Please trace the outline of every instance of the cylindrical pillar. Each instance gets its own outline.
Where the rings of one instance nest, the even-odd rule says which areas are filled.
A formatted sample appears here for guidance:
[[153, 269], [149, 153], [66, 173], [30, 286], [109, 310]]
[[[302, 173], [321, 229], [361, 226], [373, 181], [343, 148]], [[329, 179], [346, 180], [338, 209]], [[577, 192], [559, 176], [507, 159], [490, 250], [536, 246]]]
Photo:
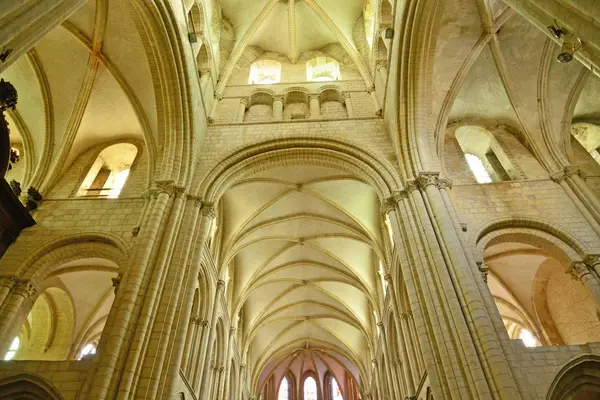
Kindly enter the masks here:
[[351, 101], [351, 97], [349, 93], [343, 93], [342, 98], [343, 101], [347, 111], [348, 117], [349, 118], [353, 118], [354, 116], [354, 111], [353, 106]]
[[17, 278], [13, 276], [6, 276], [1, 278], [0, 279], [0, 310], [2, 310], [2, 308], [3, 304], [9, 293], [15, 286], [17, 282]]
[[371, 87], [367, 89], [367, 91], [371, 96], [373, 105], [375, 112], [376, 115], [379, 116], [382, 114], [382, 110], [381, 106], [378, 101], [374, 86], [371, 86]]
[[211, 73], [210, 69], [204, 69], [200, 70], [200, 88], [203, 94], [206, 90], [211, 77]]
[[386, 367], [385, 370], [388, 382], [388, 389], [392, 397], [398, 399], [402, 398], [401, 393], [398, 387], [395, 379], [393, 379], [392, 373], [393, 363], [391, 359], [389, 351], [391, 350], [389, 343], [387, 339], [387, 333], [383, 323], [379, 321], [378, 326], [380, 327], [380, 331], [381, 345], [383, 346], [382, 353], [385, 360]]
[[231, 374], [231, 354], [233, 353], [234, 339], [236, 328], [232, 326], [230, 329], [227, 348], [225, 358], [225, 373], [223, 381], [221, 388], [220, 393], [223, 393], [223, 399], [229, 399], [230, 391], [230, 380], [232, 379]]
[[211, 109], [208, 119], [209, 123], [214, 123], [216, 119], [217, 113], [217, 108], [220, 101], [220, 98], [216, 96], [215, 96]]
[[238, 382], [237, 387], [237, 394], [234, 400], [240, 400], [242, 399], [243, 387], [245, 380], [245, 371], [246, 367], [245, 363], [240, 365], [240, 370]]
[[592, 269], [582, 262], [574, 262], [568, 270], [567, 272], [574, 278], [582, 282], [582, 283], [590, 294], [595, 300], [597, 305], [600, 306], [600, 284]]
[[31, 281], [20, 281], [16, 285], [8, 295], [6, 299], [5, 304], [0, 315], [0, 350], [1, 354], [4, 354], [13, 339], [12, 334], [21, 327], [20, 326], [16, 326], [15, 321], [19, 313], [24, 302], [38, 293], [37, 287]]
[[[217, 284], [217, 287], [210, 324], [211, 324], [210, 330], [210, 334], [204, 338], [203, 347], [206, 348], [208, 347], [209, 343], [213, 343], [216, 332], [216, 318], [220, 303], [220, 299], [224, 289], [225, 285], [225, 281], [219, 280]], [[210, 379], [210, 372], [205, 372], [201, 370], [200, 372], [201, 380], [201, 386], [199, 392], [203, 392], [208, 386]], [[210, 364], [211, 354], [210, 352], [206, 351], [204, 363], [204, 369], [206, 369], [207, 364]]]
[[386, 274], [385, 279], [388, 283], [388, 291], [391, 296], [392, 309], [394, 313], [394, 322], [396, 326], [398, 345], [400, 352], [401, 361], [404, 379], [406, 383], [408, 391], [407, 396], [415, 396], [415, 385], [411, 373], [411, 369], [417, 367], [411, 365], [408, 354], [408, 350], [405, 338], [406, 331], [402, 328], [400, 323], [401, 315], [399, 312], [399, 307], [397, 302], [396, 289], [392, 281], [392, 278], [390, 274]]
[[277, 121], [279, 121], [283, 120], [283, 97], [281, 96], [275, 96], [273, 100], [273, 119]]
[[319, 95], [310, 95], [310, 118], [313, 119], [318, 119], [320, 116], [320, 104]]
[[242, 98], [240, 101], [238, 108], [238, 112], [237, 119], [238, 122], [244, 122], [245, 113], [247, 108], [247, 104], [248, 104], [246, 99]]

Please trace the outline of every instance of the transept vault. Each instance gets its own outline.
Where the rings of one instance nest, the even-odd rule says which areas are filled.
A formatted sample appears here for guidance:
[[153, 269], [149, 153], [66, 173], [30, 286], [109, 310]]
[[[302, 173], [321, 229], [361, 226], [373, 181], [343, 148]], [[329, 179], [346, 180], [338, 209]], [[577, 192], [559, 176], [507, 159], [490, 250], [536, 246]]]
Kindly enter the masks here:
[[0, 399], [397, 400], [463, 399], [468, 400], [600, 400], [600, 3], [581, 0], [121, 0], [3, 0], [0, 11]]

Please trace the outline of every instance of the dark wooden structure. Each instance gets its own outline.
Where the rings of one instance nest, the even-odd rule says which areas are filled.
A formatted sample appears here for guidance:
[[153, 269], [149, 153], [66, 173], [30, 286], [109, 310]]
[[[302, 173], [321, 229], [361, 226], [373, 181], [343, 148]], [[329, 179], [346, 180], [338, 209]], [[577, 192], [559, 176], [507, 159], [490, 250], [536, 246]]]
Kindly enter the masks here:
[[7, 172], [10, 160], [10, 142], [8, 125], [4, 113], [8, 108], [12, 108], [16, 105], [17, 97], [16, 92], [10, 83], [1, 80], [0, 83], [0, 258], [3, 255], [10, 245], [19, 235], [22, 230], [35, 224], [34, 220], [31, 216], [28, 211], [13, 191], [8, 182], [4, 179]]

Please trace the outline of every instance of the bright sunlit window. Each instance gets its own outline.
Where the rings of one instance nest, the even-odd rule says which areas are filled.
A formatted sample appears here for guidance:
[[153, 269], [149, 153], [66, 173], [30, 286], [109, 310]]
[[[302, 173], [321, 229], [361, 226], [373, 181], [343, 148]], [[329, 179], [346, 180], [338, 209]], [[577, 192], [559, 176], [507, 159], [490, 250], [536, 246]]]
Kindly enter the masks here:
[[289, 400], [289, 385], [288, 378], [284, 377], [280, 385], [279, 391], [278, 394], [278, 400]]
[[385, 218], [384, 222], [386, 226], [390, 240], [391, 244], [394, 245], [394, 239], [393, 230], [391, 225], [391, 221], [389, 215], [386, 215]]
[[537, 340], [530, 331], [526, 329], [522, 329], [519, 335], [519, 339], [521, 339], [524, 343], [526, 347], [537, 347], [539, 344]]
[[118, 198], [126, 182], [130, 172], [131, 167], [137, 154], [137, 146], [127, 143], [120, 143], [106, 148], [100, 153], [83, 181], [76, 196], [89, 197]]
[[303, 390], [304, 394], [304, 400], [317, 400], [317, 385], [315, 379], [311, 377], [305, 378]]
[[263, 60], [255, 62], [252, 66], [249, 77], [248, 84], [270, 84], [279, 83], [281, 79], [281, 65], [279, 62], [272, 60]]
[[96, 345], [92, 343], [87, 343], [81, 351], [79, 355], [78, 360], [80, 360], [84, 357], [88, 355], [91, 355], [96, 354]]
[[473, 154], [466, 153], [465, 158], [478, 183], [490, 183], [492, 182], [491, 178], [484, 165], [481, 159], [477, 156]]
[[337, 61], [331, 58], [327, 57], [315, 57], [307, 62], [307, 81], [333, 81], [341, 79], [340, 69]]
[[20, 341], [19, 337], [15, 337], [12, 342], [9, 348], [9, 350], [6, 354], [4, 358], [5, 361], [11, 360], [15, 356], [17, 351], [18, 351], [20, 345]]
[[380, 276], [383, 290], [384, 297], [386, 296], [387, 292], [388, 283], [385, 279], [385, 270], [384, 270], [382, 262], [380, 260], [379, 265], [379, 270], [378, 272]]
[[366, 40], [371, 48], [373, 47], [375, 27], [375, 20], [370, 0], [366, 0], [364, 10], [363, 8]]
[[332, 375], [330, 384], [331, 388], [331, 399], [334, 400], [343, 400], [343, 395], [342, 397], [341, 391], [337, 382], [335, 378]]

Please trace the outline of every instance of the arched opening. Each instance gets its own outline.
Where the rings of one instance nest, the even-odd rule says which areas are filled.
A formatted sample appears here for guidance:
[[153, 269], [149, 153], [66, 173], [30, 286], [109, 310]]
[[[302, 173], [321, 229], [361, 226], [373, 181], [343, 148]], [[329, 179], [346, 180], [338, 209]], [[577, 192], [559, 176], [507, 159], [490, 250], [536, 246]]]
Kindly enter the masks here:
[[303, 400], [318, 400], [318, 391], [317, 382], [314, 377], [310, 376], [309, 376], [304, 379], [303, 386]]
[[306, 119], [310, 115], [309, 96], [307, 92], [299, 90], [291, 90], [284, 95], [284, 99], [283, 120], [293, 120]]
[[8, 377], [0, 380], [0, 400], [62, 400], [62, 396], [58, 392], [52, 385], [34, 376], [24, 374]]
[[595, 357], [585, 356], [580, 359], [575, 360], [571, 362], [558, 374], [550, 388], [547, 398], [549, 400], [596, 400], [600, 398], [600, 362]]
[[472, 173], [475, 179], [479, 183], [487, 183], [496, 182], [514, 179], [513, 167], [508, 157], [498, 142], [492, 134], [483, 128], [476, 126], [462, 126], [456, 129], [455, 134], [456, 139], [464, 155], [466, 162]]
[[90, 197], [117, 198], [124, 187], [137, 154], [138, 150], [135, 145], [127, 143], [120, 143], [108, 147], [102, 150], [90, 168], [77, 193], [78, 197]]
[[[575, 275], [574, 265], [567, 254], [553, 243], [551, 235], [547, 238], [532, 232], [524, 231], [499, 234], [487, 243], [483, 255], [485, 264], [488, 269], [487, 283], [510, 339], [520, 339], [526, 346], [571, 345], [600, 341], [600, 322], [597, 311], [598, 305], [579, 276]], [[572, 274], [564, 273], [570, 270]]]
[[312, 82], [320, 82], [341, 80], [341, 76], [339, 64], [336, 60], [328, 57], [315, 57], [306, 62], [307, 81]]
[[289, 381], [287, 377], [284, 377], [281, 382], [280, 385], [278, 392], [278, 396], [277, 400], [290, 400], [290, 388]]
[[248, 100], [248, 108], [244, 116], [244, 122], [269, 121], [273, 119], [273, 95], [271, 92], [263, 91], [259, 91], [251, 94]]
[[248, 84], [273, 84], [281, 82], [281, 65], [278, 61], [272, 60], [261, 60], [253, 63], [251, 67], [250, 72]]
[[571, 130], [571, 135], [592, 157], [600, 165], [600, 126], [588, 123], [577, 123], [572, 125]]

